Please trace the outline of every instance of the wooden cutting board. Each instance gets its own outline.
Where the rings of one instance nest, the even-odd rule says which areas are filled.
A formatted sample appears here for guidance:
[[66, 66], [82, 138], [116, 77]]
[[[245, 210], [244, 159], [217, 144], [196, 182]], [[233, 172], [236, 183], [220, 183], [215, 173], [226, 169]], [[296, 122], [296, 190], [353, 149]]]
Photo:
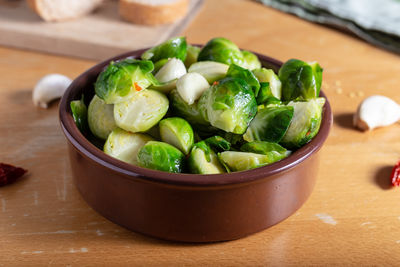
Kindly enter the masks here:
[[28, 7], [25, 1], [21, 0], [0, 0], [0, 45], [10, 46], [18, 48], [27, 49], [97, 60], [102, 60], [124, 52], [141, 48], [153, 46], [173, 36], [179, 35], [188, 24], [195, 16], [201, 7], [203, 0], [191, 0], [188, 14], [181, 20], [169, 25], [155, 26], [144, 26], [132, 24], [121, 20], [118, 14], [118, 1], [107, 1], [95, 12], [87, 16], [72, 21], [53, 23], [44, 22]]

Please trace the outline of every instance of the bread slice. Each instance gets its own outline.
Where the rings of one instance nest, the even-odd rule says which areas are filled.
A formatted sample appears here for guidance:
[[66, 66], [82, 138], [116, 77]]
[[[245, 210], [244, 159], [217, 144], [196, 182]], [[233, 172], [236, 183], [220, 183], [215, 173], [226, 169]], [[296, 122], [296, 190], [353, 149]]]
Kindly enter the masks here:
[[61, 21], [68, 20], [83, 16], [91, 12], [99, 6], [104, 0], [27, 0], [28, 4], [43, 20], [48, 21]]
[[171, 23], [183, 17], [186, 13], [188, 9], [189, 0], [120, 0], [119, 6], [119, 10], [120, 16], [124, 19], [128, 21], [136, 24], [151, 25], [155, 25], [166, 24]]

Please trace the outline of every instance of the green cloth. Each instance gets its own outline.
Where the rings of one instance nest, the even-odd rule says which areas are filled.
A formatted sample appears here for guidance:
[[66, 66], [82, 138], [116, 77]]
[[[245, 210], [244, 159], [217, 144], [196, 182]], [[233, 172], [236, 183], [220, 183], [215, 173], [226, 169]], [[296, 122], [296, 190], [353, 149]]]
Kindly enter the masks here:
[[400, 54], [400, 0], [256, 0], [264, 4], [282, 11], [296, 15], [307, 20], [335, 27], [340, 29], [349, 31], [363, 39], [373, 44]]

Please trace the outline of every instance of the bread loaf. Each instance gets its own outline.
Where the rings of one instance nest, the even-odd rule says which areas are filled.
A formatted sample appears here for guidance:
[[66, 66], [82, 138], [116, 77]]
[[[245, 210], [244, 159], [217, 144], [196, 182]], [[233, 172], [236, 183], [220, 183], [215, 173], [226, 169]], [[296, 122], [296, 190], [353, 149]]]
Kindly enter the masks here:
[[120, 0], [119, 6], [119, 10], [120, 16], [124, 19], [128, 21], [136, 24], [151, 25], [155, 25], [166, 24], [171, 23], [185, 16], [188, 9], [189, 0]]
[[83, 16], [91, 12], [99, 6], [104, 0], [27, 0], [28, 4], [43, 20], [48, 21], [62, 21], [72, 19]]

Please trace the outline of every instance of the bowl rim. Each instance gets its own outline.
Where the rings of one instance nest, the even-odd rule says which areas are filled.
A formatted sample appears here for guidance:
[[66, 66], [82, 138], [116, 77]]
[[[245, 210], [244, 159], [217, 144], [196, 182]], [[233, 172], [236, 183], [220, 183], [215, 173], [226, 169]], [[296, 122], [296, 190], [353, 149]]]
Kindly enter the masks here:
[[[319, 132], [311, 141], [295, 151], [289, 157], [274, 163], [265, 166], [250, 170], [220, 174], [200, 174], [178, 173], [172, 173], [149, 169], [137, 166], [121, 161], [106, 154], [86, 139], [76, 126], [72, 116], [69, 103], [73, 100], [72, 96], [76, 90], [80, 90], [80, 84], [86, 82], [87, 77], [96, 73], [96, 77], [100, 71], [112, 61], [120, 60], [126, 58], [138, 58], [147, 48], [138, 50], [130, 51], [105, 60], [93, 66], [74, 79], [65, 92], [60, 102], [59, 109], [59, 119], [62, 130], [68, 141], [82, 154], [99, 164], [113, 171], [123, 174], [128, 178], [135, 179], [179, 185], [196, 186], [207, 186], [230, 185], [249, 182], [270, 177], [278, 173], [286, 172], [293, 168], [318, 151], [322, 146], [328, 136], [332, 122], [332, 113], [329, 101], [321, 89], [320, 96], [325, 98], [326, 102], [323, 108], [323, 115]], [[257, 55], [261, 62], [271, 64], [278, 68], [284, 63], [268, 56], [253, 52]]]

